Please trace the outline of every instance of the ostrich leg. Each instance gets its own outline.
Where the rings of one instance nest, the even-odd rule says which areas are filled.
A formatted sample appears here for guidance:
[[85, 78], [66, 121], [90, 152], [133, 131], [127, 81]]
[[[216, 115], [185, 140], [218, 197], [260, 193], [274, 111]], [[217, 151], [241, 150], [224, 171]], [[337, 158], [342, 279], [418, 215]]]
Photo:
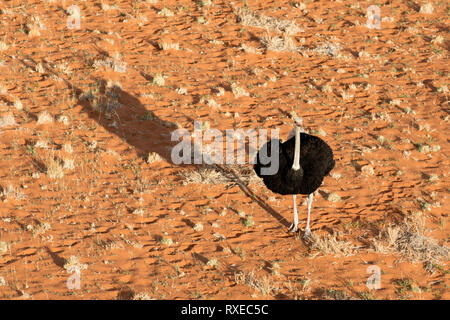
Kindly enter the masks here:
[[290, 232], [294, 233], [298, 231], [298, 214], [297, 209], [296, 196], [294, 193], [293, 197], [294, 207], [294, 220], [289, 229], [289, 233]]
[[310, 223], [310, 217], [311, 207], [313, 199], [313, 193], [312, 193], [308, 195], [307, 201], [308, 213], [307, 218], [307, 222], [304, 235], [305, 238], [309, 238], [311, 236]]

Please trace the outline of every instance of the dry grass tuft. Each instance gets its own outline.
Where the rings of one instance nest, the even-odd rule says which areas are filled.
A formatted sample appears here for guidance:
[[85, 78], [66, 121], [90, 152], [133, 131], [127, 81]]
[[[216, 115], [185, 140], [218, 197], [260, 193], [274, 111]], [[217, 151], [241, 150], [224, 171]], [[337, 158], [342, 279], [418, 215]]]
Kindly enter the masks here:
[[333, 202], [340, 202], [342, 200], [340, 196], [336, 193], [329, 193], [327, 197], [327, 200]]
[[350, 242], [344, 241], [338, 239], [338, 235], [336, 233], [332, 234], [328, 234], [323, 237], [321, 237], [315, 234], [311, 234], [311, 249], [316, 249], [320, 251], [325, 254], [331, 254], [347, 256], [353, 255], [356, 251], [357, 247], [353, 246]]
[[133, 295], [133, 300], [154, 300], [156, 299], [152, 298], [150, 294], [146, 292], [139, 292], [141, 293], [137, 293]]
[[261, 39], [262, 44], [266, 47], [268, 51], [281, 52], [298, 52], [299, 50], [296, 45], [293, 39], [289, 35], [285, 34], [283, 36], [279, 36], [277, 35], [273, 36], [268, 33], [266, 33]]
[[275, 284], [270, 277], [266, 276], [259, 278], [256, 276], [254, 270], [250, 272], [239, 272], [235, 274], [235, 282], [238, 284], [244, 284], [250, 287], [258, 292], [261, 296], [265, 296], [275, 294], [279, 289]]
[[423, 5], [420, 8], [420, 13], [428, 14], [432, 14], [434, 12], [434, 8], [432, 4], [433, 3], [427, 3]]
[[415, 262], [420, 261], [428, 263], [438, 263], [443, 260], [448, 260], [450, 257], [450, 247], [443, 245], [439, 245], [436, 240], [425, 235], [425, 217], [421, 214], [414, 214], [416, 215], [406, 217], [401, 225], [390, 225], [379, 233], [377, 238], [373, 240], [375, 251], [382, 253], [396, 252], [411, 261]]
[[0, 255], [3, 254], [5, 254], [8, 250], [8, 243], [1, 241], [0, 242]]
[[250, 184], [256, 184], [261, 183], [261, 179], [258, 177], [250, 166], [236, 165], [229, 165], [221, 167], [212, 165], [202, 165], [197, 170], [185, 171], [181, 174], [184, 179], [183, 184], [185, 185], [193, 183], [204, 184], [222, 184], [237, 183], [237, 177], [239, 178], [239, 182], [247, 185]]
[[159, 154], [155, 152], [152, 152], [148, 154], [147, 161], [148, 164], [153, 164], [151, 163], [162, 161], [164, 160]]
[[10, 46], [3, 41], [0, 41], [0, 51], [4, 51], [8, 49], [9, 47]]
[[73, 149], [71, 143], [65, 143], [64, 145], [63, 143], [62, 150], [63, 150], [68, 153], [70, 154], [73, 153]]
[[37, 123], [38, 125], [43, 124], [49, 124], [53, 123], [53, 118], [51, 114], [50, 114], [46, 111], [42, 111], [38, 116]]
[[365, 165], [361, 167], [361, 172], [366, 175], [374, 175], [375, 173], [374, 169], [372, 165]]
[[183, 184], [186, 185], [191, 183], [212, 184], [225, 184], [230, 181], [225, 177], [220, 172], [209, 166], [202, 166], [197, 170], [183, 172], [184, 180]]
[[341, 47], [338, 43], [326, 42], [315, 48], [313, 51], [317, 52], [319, 55], [323, 56], [327, 56], [334, 57], [338, 55], [340, 53]]
[[114, 112], [118, 108], [122, 106], [119, 100], [121, 90], [121, 84], [118, 82], [112, 82], [108, 81], [107, 83], [98, 83], [96, 88], [94, 90], [85, 92], [79, 95], [79, 100], [87, 100], [90, 104], [93, 110], [100, 113], [104, 112], [109, 113]]
[[49, 149], [48, 140], [45, 139], [41, 139], [37, 141], [34, 146], [35, 149]]
[[165, 84], [165, 78], [167, 77], [160, 73], [157, 73], [153, 78], [152, 83], [158, 86], [164, 86]]
[[0, 187], [0, 197], [7, 199], [11, 199], [20, 200], [24, 199], [25, 197], [24, 193], [16, 188], [11, 184], [10, 184], [5, 187], [1, 186]]
[[184, 87], [180, 87], [176, 89], [176, 92], [181, 95], [186, 95], [187, 93], [187, 89]]
[[244, 89], [240, 87], [235, 83], [232, 83], [231, 88], [234, 95], [237, 98], [244, 96], [249, 96], [249, 93]]
[[15, 99], [14, 103], [14, 107], [18, 110], [22, 110], [23, 109], [23, 105], [20, 99]]
[[61, 124], [68, 125], [69, 123], [69, 118], [66, 116], [62, 115], [58, 117], [58, 122], [63, 123]]
[[351, 296], [346, 292], [344, 290], [332, 289], [325, 289], [323, 293], [321, 299], [326, 300], [355, 300], [355, 298]]
[[63, 161], [63, 168], [68, 170], [72, 170], [75, 169], [74, 159], [68, 158], [64, 158]]
[[60, 160], [53, 157], [49, 157], [46, 161], [45, 166], [46, 164], [46, 172], [50, 179], [59, 179], [63, 177], [64, 175], [64, 170], [63, 172], [64, 166]]
[[165, 51], [170, 50], [180, 50], [179, 45], [180, 44], [176, 43], [165, 42], [162, 41], [158, 43], [158, 45], [160, 49]]
[[122, 73], [126, 72], [127, 68], [127, 63], [123, 61], [119, 60], [121, 59], [120, 55], [116, 55], [116, 57], [115, 58], [111, 58], [109, 57], [103, 60], [97, 60], [93, 63], [93, 67], [96, 69], [106, 69], [104, 70], [110, 69], [116, 72]]
[[15, 119], [13, 115], [14, 114], [9, 113], [0, 118], [0, 128], [10, 126], [16, 125]]
[[65, 269], [69, 272], [73, 272], [75, 270], [86, 270], [87, 268], [87, 264], [81, 264], [79, 260], [79, 257], [71, 255], [66, 261], [63, 267]]
[[[239, 22], [246, 26], [261, 28], [266, 29], [266, 34], [261, 39], [261, 43], [266, 47], [268, 51], [283, 52], [297, 52], [299, 51], [292, 37], [299, 32], [303, 32], [304, 30], [296, 25], [295, 21], [287, 20], [283, 20], [272, 17], [269, 17], [252, 11], [247, 8], [240, 8], [234, 7], [234, 11], [237, 16]], [[248, 47], [242, 47], [247, 52], [254, 53], [258, 53], [260, 52], [256, 49]], [[277, 33], [277, 35], [271, 35], [269, 31]]]
[[160, 11], [158, 12], [158, 16], [159, 15], [166, 17], [170, 17], [174, 16], [174, 13], [169, 9], [165, 7]]
[[269, 29], [276, 32], [280, 33], [284, 33], [287, 35], [294, 35], [300, 32], [304, 30], [297, 26], [295, 22], [290, 20], [283, 20], [272, 17], [268, 17], [264, 15], [254, 12], [246, 8], [235, 8], [235, 13], [238, 18], [238, 22], [242, 23], [244, 26], [248, 26]]
[[0, 95], [8, 95], [8, 89], [1, 84], [0, 85]]
[[261, 54], [261, 50], [257, 48], [250, 46], [244, 43], [243, 43], [240, 48], [245, 52], [247, 53], [256, 54]]
[[30, 22], [25, 25], [25, 31], [28, 35], [30, 37], [37, 37], [41, 36], [41, 30], [46, 30], [46, 28], [45, 24], [41, 21], [39, 16], [31, 16]]

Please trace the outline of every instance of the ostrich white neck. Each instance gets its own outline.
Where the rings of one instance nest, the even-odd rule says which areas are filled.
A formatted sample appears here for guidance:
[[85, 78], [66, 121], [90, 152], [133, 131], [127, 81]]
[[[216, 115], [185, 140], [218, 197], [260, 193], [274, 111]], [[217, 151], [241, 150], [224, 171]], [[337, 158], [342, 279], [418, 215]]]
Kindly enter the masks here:
[[301, 143], [300, 134], [301, 130], [300, 126], [296, 125], [295, 126], [295, 142], [294, 157], [292, 169], [295, 170], [299, 170], [300, 168], [300, 141]]

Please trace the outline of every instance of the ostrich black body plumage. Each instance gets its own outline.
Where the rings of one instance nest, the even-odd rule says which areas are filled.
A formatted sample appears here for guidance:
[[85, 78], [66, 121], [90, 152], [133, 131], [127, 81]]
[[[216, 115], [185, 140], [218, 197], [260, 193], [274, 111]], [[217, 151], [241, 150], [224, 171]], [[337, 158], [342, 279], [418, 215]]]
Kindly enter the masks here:
[[[292, 169], [294, 156], [295, 135], [283, 143], [277, 139], [270, 140], [261, 148], [256, 157], [256, 163], [254, 166], [254, 170], [257, 175], [263, 179], [265, 185], [272, 191], [283, 195], [296, 194], [302, 194], [307, 195], [313, 193], [322, 183], [324, 177], [334, 168], [335, 162], [333, 158], [333, 152], [326, 142], [316, 136], [310, 135], [302, 132], [300, 135], [301, 142], [300, 155], [300, 169], [296, 171]], [[262, 164], [260, 160], [260, 153], [263, 149], [270, 158], [272, 154], [272, 143], [279, 143], [279, 167], [278, 172], [272, 175], [261, 175], [261, 167], [269, 167], [270, 163], [266, 165]]]
[[[334, 168], [335, 164], [332, 150], [328, 144], [318, 137], [301, 132], [302, 122], [302, 118], [295, 118], [295, 135], [283, 143], [277, 139], [273, 139], [265, 144], [258, 152], [254, 169], [257, 175], [262, 178], [264, 183], [271, 191], [284, 195], [292, 194], [294, 202], [294, 221], [289, 230], [295, 233], [298, 229], [298, 217], [296, 199], [296, 194], [302, 194], [307, 195], [308, 213], [307, 222], [304, 236], [308, 238], [311, 234], [310, 227], [310, 215], [313, 198], [313, 192], [319, 188], [322, 183], [325, 176]], [[272, 163], [264, 164], [263, 158], [267, 155], [267, 159], [275, 159], [274, 150], [278, 150], [278, 170], [272, 174], [263, 174], [262, 169], [271, 167]], [[276, 144], [279, 144], [277, 148], [272, 147]]]

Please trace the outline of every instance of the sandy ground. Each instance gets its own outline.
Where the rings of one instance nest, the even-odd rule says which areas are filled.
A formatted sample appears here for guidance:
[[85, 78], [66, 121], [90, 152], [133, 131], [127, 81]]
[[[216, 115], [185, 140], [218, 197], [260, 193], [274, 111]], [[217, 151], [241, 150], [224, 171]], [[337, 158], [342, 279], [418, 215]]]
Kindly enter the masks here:
[[[380, 1], [380, 29], [367, 27], [369, 1], [156, 1], [0, 1], [0, 299], [449, 299], [449, 178], [449, 41], [448, 36], [449, 8], [445, 1]], [[287, 232], [292, 216], [292, 198], [269, 192], [247, 166], [223, 165], [223, 171], [197, 166], [182, 166], [171, 163], [171, 133], [178, 127], [192, 131], [195, 119], [218, 130], [279, 128], [283, 138], [291, 131], [293, 114], [302, 115], [307, 131], [320, 136], [334, 149], [336, 166], [315, 196], [312, 212], [312, 243]], [[306, 216], [305, 197], [298, 197], [302, 231]], [[371, 269], [379, 276], [379, 282], [371, 282]], [[75, 7], [79, 6], [81, 17], [78, 29]]]

